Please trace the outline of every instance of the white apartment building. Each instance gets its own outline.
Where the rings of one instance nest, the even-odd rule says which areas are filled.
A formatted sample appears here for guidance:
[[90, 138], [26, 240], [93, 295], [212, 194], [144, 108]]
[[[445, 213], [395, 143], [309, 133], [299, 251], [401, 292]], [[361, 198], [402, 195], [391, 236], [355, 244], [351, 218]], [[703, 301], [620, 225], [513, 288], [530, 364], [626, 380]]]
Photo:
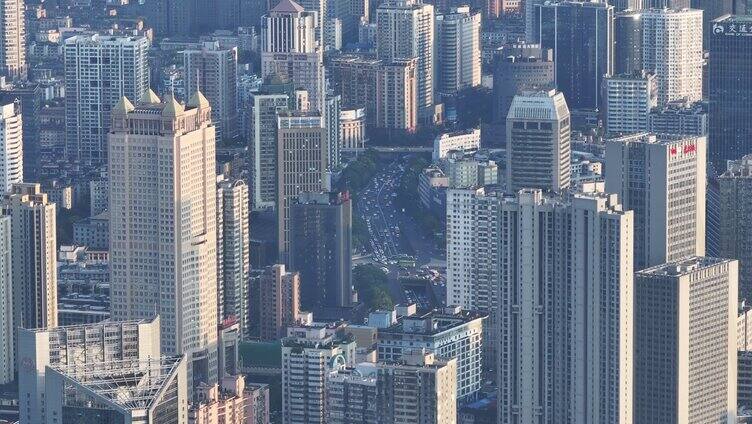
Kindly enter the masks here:
[[643, 66], [645, 70], [655, 75], [658, 92], [658, 105], [663, 106], [675, 100], [685, 100], [691, 103], [702, 100], [703, 36], [703, 11], [696, 9], [680, 9], [660, 8], [644, 10], [641, 15], [643, 26]]
[[19, 103], [12, 103], [0, 106], [0, 188], [4, 192], [9, 191], [12, 185], [23, 181], [23, 137], [21, 108]]
[[337, 369], [354, 366], [355, 341], [342, 340], [336, 336], [334, 328], [320, 325], [305, 327], [288, 327], [288, 337], [282, 339], [282, 419], [285, 424], [326, 424], [326, 389], [327, 379], [331, 372]]
[[465, 88], [479, 86], [481, 82], [481, 44], [480, 40], [481, 26], [481, 15], [480, 11], [471, 12], [469, 5], [452, 8], [448, 13], [436, 16], [436, 54], [436, 85], [437, 92], [446, 95], [452, 95]]
[[535, 92], [525, 92], [514, 97], [506, 120], [507, 141], [506, 156], [507, 161], [505, 185], [508, 191], [515, 192], [524, 188], [534, 188], [559, 192], [569, 187], [571, 178], [570, 115], [564, 95], [554, 90]]
[[118, 322], [107, 321], [95, 324], [55, 327], [46, 327], [35, 329], [19, 329], [18, 340], [18, 355], [19, 371], [18, 375], [20, 400], [19, 407], [21, 424], [35, 424], [47, 422], [44, 394], [47, 367], [90, 366], [99, 366], [116, 361], [144, 361], [160, 359], [160, 317], [152, 317], [148, 319]]
[[635, 342], [635, 378], [634, 421], [639, 422], [684, 423], [688, 424], [713, 423], [736, 423], [737, 393], [737, 340], [736, 336], [738, 261], [704, 257], [689, 257], [639, 271], [635, 275]]
[[15, 344], [14, 342], [16, 329], [13, 323], [13, 296], [12, 275], [11, 271], [12, 265], [11, 252], [12, 254], [11, 233], [11, 218], [8, 216], [0, 216], [0, 384], [7, 384], [15, 379]]
[[400, 361], [411, 348], [418, 346], [445, 359], [457, 359], [456, 399], [460, 401], [473, 400], [481, 390], [483, 370], [487, 367], [482, 361], [485, 344], [484, 322], [488, 316], [484, 313], [467, 311], [454, 306], [428, 312], [401, 316], [396, 323], [387, 328], [379, 329], [377, 347], [379, 361]]
[[233, 317], [237, 319], [239, 324], [241, 337], [245, 339], [249, 337], [250, 321], [249, 281], [250, 277], [250, 217], [248, 185], [241, 179], [235, 180], [223, 180], [218, 182], [217, 193], [217, 239], [218, 259], [218, 316], [222, 319]]
[[215, 153], [215, 133], [209, 103], [200, 92], [195, 93], [185, 107], [169, 94], [162, 102], [152, 91], [135, 106], [126, 98], [122, 98], [114, 110], [109, 139], [111, 306], [114, 320], [143, 319], [158, 313], [161, 319], [162, 331], [161, 347], [165, 355], [187, 355], [189, 388], [200, 382], [211, 384], [217, 382], [217, 326], [219, 322], [217, 310], [217, 199]]
[[607, 134], [625, 134], [648, 131], [649, 115], [652, 109], [657, 106], [657, 88], [654, 75], [643, 72], [639, 74], [606, 76], [603, 81], [603, 96], [605, 115], [605, 125]]
[[457, 422], [456, 403], [456, 370], [458, 366], [456, 360], [437, 359], [433, 353], [427, 353], [420, 349], [411, 348], [405, 351], [405, 356], [400, 361], [357, 364], [354, 368], [343, 368], [335, 370], [329, 375], [327, 385], [327, 424], [346, 424], [350, 423], [369, 424], [383, 423], [388, 424], [407, 423], [453, 424]]
[[271, 209], [276, 206], [277, 150], [277, 113], [289, 110], [290, 102], [289, 94], [281, 93], [271, 93], [259, 92], [252, 95], [251, 132], [249, 145], [251, 166], [250, 185], [252, 206], [254, 210]]
[[25, 0], [2, 0], [0, 3], [0, 73], [5, 76], [9, 77], [13, 80], [22, 79], [26, 79], [27, 75], [26, 50], [25, 7]]
[[705, 249], [706, 155], [706, 137], [659, 135], [642, 133], [608, 140], [606, 144], [605, 185], [606, 192], [617, 194], [625, 209], [634, 211], [635, 217], [634, 264], [636, 270], [678, 260], [684, 257], [704, 255]]
[[111, 121], [111, 111], [123, 96], [135, 101], [141, 99], [149, 90], [149, 70], [148, 53], [150, 42], [145, 36], [110, 36], [95, 34], [93, 35], [77, 35], [66, 39], [63, 43], [65, 70], [65, 90], [66, 140], [69, 159], [88, 165], [99, 165], [107, 163], [107, 135]]
[[480, 148], [481, 138], [481, 128], [474, 128], [469, 130], [456, 132], [444, 133], [437, 135], [433, 143], [432, 161], [437, 162], [440, 160], [445, 159], [449, 152], [454, 151], [459, 151], [465, 153], [474, 153]]
[[435, 27], [434, 6], [417, 0], [390, 0], [382, 3], [378, 6], [376, 16], [377, 32], [377, 58], [387, 62], [403, 59], [416, 58], [417, 100], [418, 115], [422, 120], [432, 117], [434, 113], [435, 69]]
[[500, 423], [547, 421], [590, 423], [631, 423], [632, 352], [631, 325], [632, 213], [623, 211], [613, 195], [580, 192], [569, 199], [545, 198], [540, 190], [523, 190], [514, 198], [505, 198], [500, 203], [501, 237], [499, 243], [500, 275], [499, 321], [512, 324], [500, 327], [497, 378], [501, 382], [499, 402]]

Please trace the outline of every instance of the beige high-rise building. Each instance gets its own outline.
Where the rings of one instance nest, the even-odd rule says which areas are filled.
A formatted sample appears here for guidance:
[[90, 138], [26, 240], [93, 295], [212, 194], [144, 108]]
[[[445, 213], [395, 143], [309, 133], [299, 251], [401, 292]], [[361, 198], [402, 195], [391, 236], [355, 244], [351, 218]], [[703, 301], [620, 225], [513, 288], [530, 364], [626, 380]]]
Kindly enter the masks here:
[[676, 424], [736, 423], [737, 393], [737, 307], [738, 261], [705, 257], [691, 257], [639, 271], [635, 275], [635, 343], [634, 422]]
[[378, 29], [376, 46], [378, 59], [388, 62], [412, 58], [416, 58], [417, 100], [418, 115], [423, 119], [427, 119], [433, 116], [434, 112], [435, 68], [435, 27], [434, 6], [417, 0], [389, 0], [381, 3], [377, 10], [376, 22]]
[[400, 59], [381, 65], [377, 73], [376, 88], [376, 113], [375, 126], [378, 128], [404, 130], [408, 132], [413, 132], [417, 129], [418, 115], [418, 100], [417, 59]]
[[26, 50], [25, 9], [25, 0], [2, 0], [0, 3], [0, 73], [13, 79], [26, 79], [27, 75]]
[[209, 102], [200, 92], [194, 94], [186, 106], [179, 104], [171, 94], [162, 101], [151, 91], [135, 106], [124, 97], [114, 109], [109, 139], [111, 304], [113, 320], [141, 319], [160, 314], [162, 328], [162, 350], [164, 354], [185, 354], [188, 359], [189, 387], [201, 382], [212, 384], [217, 381], [217, 265], [215, 133]]
[[706, 168], [706, 137], [698, 137], [641, 133], [609, 140], [606, 144], [605, 188], [607, 192], [616, 194], [626, 210], [633, 210], [635, 215], [634, 248], [634, 265], [636, 270], [675, 261], [688, 256], [700, 256], [705, 254]]
[[535, 92], [525, 92], [514, 97], [506, 119], [507, 142], [506, 157], [507, 161], [506, 178], [506, 187], [508, 191], [515, 192], [526, 187], [559, 192], [569, 187], [571, 176], [571, 158], [570, 135], [571, 129], [570, 114], [564, 95], [554, 90]]
[[695, 9], [683, 9], [679, 10], [663, 8], [643, 11], [641, 18], [643, 25], [643, 66], [645, 70], [655, 75], [658, 89], [658, 106], [664, 106], [671, 101], [682, 100], [692, 103], [703, 99], [703, 11]]
[[446, 95], [452, 95], [463, 89], [481, 85], [481, 43], [480, 39], [481, 27], [481, 14], [478, 10], [472, 13], [469, 6], [460, 6], [451, 10], [450, 12], [436, 17], [437, 50], [436, 77], [437, 92]]
[[3, 214], [11, 217], [11, 234], [12, 262], [11, 266], [13, 301], [13, 328], [27, 328], [52, 327], [57, 326], [57, 272], [56, 205], [50, 202], [46, 194], [42, 192], [39, 184], [18, 183], [13, 185], [0, 204]]
[[252, 281], [251, 295], [254, 300], [254, 309], [252, 307], [253, 323], [256, 328], [256, 336], [263, 341], [275, 341], [285, 336], [286, 328], [295, 324], [300, 313], [300, 278], [299, 273], [286, 271], [284, 264], [276, 264], [264, 269], [261, 275], [256, 276]]
[[277, 195], [278, 241], [279, 260], [284, 263], [289, 249], [289, 230], [290, 206], [295, 197], [304, 192], [318, 192], [324, 189], [328, 158], [327, 134], [323, 117], [318, 112], [279, 112], [278, 116]]
[[457, 359], [439, 360], [432, 354], [419, 349], [406, 351], [399, 362], [377, 364], [379, 391], [384, 394], [379, 409], [387, 423], [402, 424], [416, 423], [449, 424], [456, 423]]

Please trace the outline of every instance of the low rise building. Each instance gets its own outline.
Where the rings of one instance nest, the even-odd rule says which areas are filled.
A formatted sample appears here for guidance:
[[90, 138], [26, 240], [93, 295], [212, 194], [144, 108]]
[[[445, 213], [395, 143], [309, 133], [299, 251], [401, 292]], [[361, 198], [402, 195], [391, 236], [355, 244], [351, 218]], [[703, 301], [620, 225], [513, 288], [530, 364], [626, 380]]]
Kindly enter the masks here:
[[86, 218], [73, 224], [73, 241], [76, 245], [85, 246], [93, 250], [109, 250], [109, 212], [105, 211], [97, 215]]

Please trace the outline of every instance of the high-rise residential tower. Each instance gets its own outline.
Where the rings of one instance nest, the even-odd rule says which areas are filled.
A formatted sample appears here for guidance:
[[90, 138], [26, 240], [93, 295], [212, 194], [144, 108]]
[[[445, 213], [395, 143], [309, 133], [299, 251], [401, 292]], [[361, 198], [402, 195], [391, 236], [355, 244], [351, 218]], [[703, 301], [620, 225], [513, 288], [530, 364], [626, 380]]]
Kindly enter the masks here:
[[20, 361], [16, 358], [17, 346], [17, 333], [19, 329], [52, 326], [56, 326], [58, 322], [57, 300], [56, 225], [56, 208], [41, 191], [39, 184], [27, 184], [17, 183], [12, 185], [0, 202], [0, 308], [0, 381], [8, 383], [15, 379], [15, 372]]
[[709, 153], [711, 160], [721, 172], [727, 160], [735, 160], [746, 154], [752, 153], [752, 131], [746, 123], [752, 115], [752, 105], [745, 99], [752, 95], [752, 81], [747, 77], [752, 71], [752, 34], [738, 32], [743, 28], [752, 27], [752, 16], [725, 16], [712, 21], [712, 27], [708, 35], [709, 45], [708, 79], [710, 116]]
[[253, 302], [251, 323], [253, 327], [253, 336], [262, 341], [276, 341], [285, 336], [287, 327], [293, 326], [297, 322], [300, 311], [300, 274], [296, 272], [288, 272], [283, 264], [276, 264], [265, 268], [259, 275], [254, 275], [251, 281], [251, 297]]
[[380, 128], [410, 132], [416, 131], [418, 123], [418, 92], [417, 61], [414, 57], [410, 59], [400, 59], [387, 63], [383, 63], [378, 69], [376, 79], [376, 108], [375, 127]]
[[237, 86], [237, 48], [221, 48], [218, 42], [204, 42], [201, 49], [183, 51], [183, 59], [186, 93], [192, 93], [199, 90], [206, 95], [212, 106], [212, 118], [216, 127], [217, 139], [222, 140], [232, 140], [238, 136]]
[[642, 12], [641, 17], [643, 24], [643, 68], [656, 76], [658, 91], [658, 105], [663, 106], [672, 101], [679, 100], [694, 102], [702, 100], [703, 92], [702, 78], [703, 58], [702, 23], [702, 11], [693, 9], [650, 9]]
[[436, 17], [436, 43], [437, 47], [436, 68], [436, 91], [443, 95], [450, 95], [455, 94], [462, 89], [481, 85], [481, 47], [480, 39], [481, 17], [480, 12], [471, 12], [470, 6], [460, 6]]
[[40, 184], [19, 183], [13, 184], [0, 203], [1, 214], [11, 217], [11, 249], [19, 254], [13, 254], [11, 267], [13, 295], [13, 328], [26, 328], [53, 327], [57, 325], [57, 249], [56, 226], [56, 205], [49, 200], [47, 194], [42, 192]]
[[20, 79], [26, 79], [27, 75], [26, 50], [25, 7], [25, 0], [4, 0], [0, 2], [0, 74], [13, 80]]
[[703, 255], [705, 251], [706, 157], [706, 137], [698, 137], [641, 133], [608, 140], [606, 144], [606, 164], [605, 187], [607, 192], [617, 194], [625, 209], [634, 211], [635, 217], [634, 246], [634, 265], [637, 270], [679, 260], [684, 257]]
[[584, 2], [564, 1], [557, 3], [547, 2], [536, 6], [536, 20], [535, 27], [541, 47], [545, 49], [552, 49], [554, 54], [556, 88], [563, 93], [571, 110], [585, 109], [590, 110], [602, 108], [601, 93], [602, 81], [604, 77], [613, 74], [614, 13], [613, 7], [604, 2]]
[[107, 135], [111, 121], [111, 111], [123, 96], [135, 101], [140, 99], [149, 91], [149, 74], [148, 51], [151, 42], [144, 36], [112, 36], [95, 34], [93, 35], [77, 35], [66, 39], [63, 43], [65, 70], [65, 98], [67, 154], [69, 159], [87, 165], [95, 166], [107, 163]]
[[[12, 184], [23, 182], [23, 167], [24, 163], [23, 138], [23, 129], [21, 107], [19, 103], [16, 102], [0, 106], [0, 189], [4, 192], [10, 191]], [[36, 117], [32, 117], [28, 119], [36, 119]]]
[[352, 306], [352, 204], [348, 192], [341, 193], [333, 192], [321, 192], [319, 193], [302, 193], [290, 204], [289, 238], [289, 267], [292, 271], [299, 272], [301, 277], [301, 298], [302, 308], [315, 313], [323, 308], [334, 308]]
[[506, 184], [508, 191], [515, 192], [523, 188], [536, 188], [559, 192], [569, 187], [571, 174], [570, 121], [570, 113], [563, 94], [554, 90], [537, 92], [526, 92], [514, 97], [508, 113], [506, 125], [507, 157]]
[[735, 423], [737, 403], [737, 343], [736, 338], [738, 261], [705, 257], [689, 257], [636, 272], [635, 278], [634, 330], [635, 374], [634, 422], [647, 423], [651, 422], [700, 424], [705, 423]]
[[616, 75], [604, 78], [603, 83], [603, 93], [605, 129], [607, 134], [615, 134], [643, 132], [648, 130], [649, 116], [652, 109], [657, 106], [657, 91], [654, 76], [643, 71], [630, 74]]
[[248, 185], [241, 179], [220, 181], [217, 188], [218, 242], [218, 254], [221, 250], [221, 260], [217, 263], [221, 270], [218, 297], [218, 308], [221, 308], [220, 320], [231, 317], [235, 317], [240, 325], [241, 337], [245, 339], [249, 337], [250, 316], [249, 309], [250, 247], [250, 218]]
[[255, 210], [270, 209], [274, 208], [276, 203], [277, 155], [277, 113], [294, 109], [294, 89], [292, 84], [269, 80], [268, 83], [263, 84], [257, 92], [252, 95], [249, 148], [250, 161], [250, 171], [249, 186], [252, 208]]
[[303, 192], [318, 192], [324, 189], [328, 164], [327, 134], [323, 117], [317, 112], [279, 112], [278, 116], [277, 177], [278, 252], [280, 260], [284, 263], [289, 263], [290, 225], [290, 209], [295, 200]]
[[188, 361], [189, 387], [201, 382], [212, 384], [217, 381], [217, 262], [215, 133], [208, 101], [200, 92], [194, 94], [185, 107], [170, 94], [162, 101], [150, 91], [135, 107], [127, 98], [122, 98], [114, 109], [109, 137], [109, 172], [110, 246], [112, 317], [117, 320], [140, 319], [159, 314], [162, 326], [161, 348], [164, 354], [186, 354]]
[[598, 193], [577, 193], [568, 198], [545, 197], [540, 190], [522, 190], [516, 196], [499, 199], [498, 218], [502, 243], [498, 241], [500, 275], [498, 321], [510, 324], [500, 326], [498, 343], [499, 423], [529, 422], [632, 423], [632, 245], [633, 213], [622, 210], [615, 196]]
[[15, 344], [14, 342], [16, 329], [13, 323], [13, 309], [12, 262], [11, 255], [12, 251], [11, 236], [11, 216], [0, 216], [0, 384], [7, 384], [15, 380], [14, 370], [16, 365], [15, 356]]
[[434, 114], [434, 97], [436, 73], [435, 56], [436, 49], [435, 42], [435, 22], [433, 5], [414, 0], [389, 0], [380, 4], [377, 10], [376, 22], [379, 29], [377, 39], [377, 57], [386, 62], [391, 62], [397, 59], [416, 58], [417, 100], [418, 115], [421, 120], [430, 119]]

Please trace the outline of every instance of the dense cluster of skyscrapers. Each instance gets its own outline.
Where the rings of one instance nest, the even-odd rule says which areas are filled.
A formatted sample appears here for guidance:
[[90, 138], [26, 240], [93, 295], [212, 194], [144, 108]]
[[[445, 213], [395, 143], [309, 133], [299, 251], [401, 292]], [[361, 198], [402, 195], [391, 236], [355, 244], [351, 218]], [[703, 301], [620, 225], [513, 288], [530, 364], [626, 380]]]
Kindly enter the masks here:
[[[742, 0], [140, 0], [0, 0], [0, 384], [17, 387], [9, 420], [25, 424], [137, 422], [167, 424], [308, 424], [719, 423], [752, 422], [752, 248], [752, 7]], [[432, 153], [430, 166], [418, 174], [414, 200], [420, 213], [438, 217], [445, 256], [445, 284], [432, 307], [410, 303], [368, 308], [370, 289], [354, 279], [358, 202], [368, 201], [345, 176], [367, 144], [388, 144], [383, 155]], [[395, 264], [382, 262], [369, 270], [399, 280]], [[271, 364], [263, 363], [259, 348], [273, 350]]]

